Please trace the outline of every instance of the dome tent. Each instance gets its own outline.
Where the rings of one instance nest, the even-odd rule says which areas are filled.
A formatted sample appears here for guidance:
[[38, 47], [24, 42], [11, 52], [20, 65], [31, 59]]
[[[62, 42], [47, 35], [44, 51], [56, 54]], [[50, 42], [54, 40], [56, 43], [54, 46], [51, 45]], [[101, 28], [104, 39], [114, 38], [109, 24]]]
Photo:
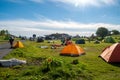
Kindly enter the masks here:
[[107, 43], [115, 43], [115, 41], [111, 36], [107, 36], [106, 38], [105, 36], [104, 42]]
[[16, 48], [23, 48], [24, 46], [21, 41], [18, 41], [14, 43], [13, 47]]
[[100, 44], [100, 41], [96, 40], [95, 39], [94, 44]]
[[60, 54], [61, 55], [76, 56], [80, 56], [79, 55], [85, 54], [85, 51], [79, 46], [75, 44], [70, 44], [66, 46], [62, 49], [62, 50]]
[[44, 39], [39, 37], [37, 38], [37, 42], [44, 42]]
[[120, 43], [116, 43], [112, 45], [107, 47], [103, 50], [102, 54], [100, 54], [100, 58], [101, 57], [107, 62], [120, 62]]
[[85, 40], [83, 39], [78, 39], [80, 40], [76, 40], [75, 43], [78, 44], [85, 44]]

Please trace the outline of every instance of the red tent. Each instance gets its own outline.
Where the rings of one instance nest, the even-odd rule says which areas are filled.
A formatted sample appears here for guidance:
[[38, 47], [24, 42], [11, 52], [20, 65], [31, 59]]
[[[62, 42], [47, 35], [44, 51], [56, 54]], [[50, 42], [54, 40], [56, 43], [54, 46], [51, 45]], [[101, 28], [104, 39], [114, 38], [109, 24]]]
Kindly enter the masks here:
[[101, 55], [100, 56], [107, 62], [120, 62], [120, 43], [116, 43], [104, 49]]

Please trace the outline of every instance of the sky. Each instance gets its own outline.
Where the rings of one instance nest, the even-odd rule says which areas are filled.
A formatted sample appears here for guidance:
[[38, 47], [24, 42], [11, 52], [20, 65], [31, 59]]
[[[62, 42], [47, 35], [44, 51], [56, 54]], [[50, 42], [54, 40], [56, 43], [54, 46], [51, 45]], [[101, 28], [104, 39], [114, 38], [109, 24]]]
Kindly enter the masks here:
[[104, 27], [108, 29], [108, 30], [112, 30], [117, 29], [115, 30], [120, 30], [120, 0], [0, 0], [0, 30], [4, 29], [6, 30], [7, 29], [10, 33], [15, 35], [17, 36], [21, 35], [22, 36], [31, 36], [34, 34], [36, 34], [38, 36], [42, 36], [53, 33], [66, 33], [70, 35], [91, 36], [89, 35], [95, 34], [97, 29], [100, 27]]

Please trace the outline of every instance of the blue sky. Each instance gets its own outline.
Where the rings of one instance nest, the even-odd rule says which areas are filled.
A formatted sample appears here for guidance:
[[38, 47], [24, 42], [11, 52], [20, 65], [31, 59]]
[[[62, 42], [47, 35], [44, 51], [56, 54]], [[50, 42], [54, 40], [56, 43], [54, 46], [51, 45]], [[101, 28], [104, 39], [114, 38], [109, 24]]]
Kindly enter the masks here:
[[0, 29], [5, 29], [9, 30], [12, 34], [19, 35], [32, 36], [32, 34], [43, 35], [49, 34], [52, 33], [58, 33], [56, 32], [63, 33], [67, 33], [71, 35], [84, 35], [88, 36], [96, 32], [97, 28], [102, 26], [107, 28], [110, 30], [111, 30], [115, 29], [120, 30], [120, 1], [118, 0], [0, 0]]

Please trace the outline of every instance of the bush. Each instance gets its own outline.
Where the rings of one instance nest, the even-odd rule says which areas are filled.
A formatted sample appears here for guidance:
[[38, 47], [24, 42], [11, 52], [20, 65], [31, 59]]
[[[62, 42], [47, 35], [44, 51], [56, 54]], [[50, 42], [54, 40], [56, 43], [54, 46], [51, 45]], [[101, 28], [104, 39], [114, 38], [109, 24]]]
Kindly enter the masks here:
[[55, 68], [63, 66], [62, 65], [62, 63], [58, 60], [53, 59], [49, 58], [47, 59], [43, 62], [43, 66], [42, 71], [44, 73], [46, 73], [53, 69], [57, 69]]
[[73, 60], [72, 64], [79, 64], [79, 63], [78, 59], [74, 59], [76, 60]]
[[[85, 80], [83, 79], [87, 80], [87, 76], [89, 75], [86, 76], [84, 72], [85, 68], [86, 68], [84, 64], [80, 63], [79, 63], [78, 59], [73, 60], [71, 65], [71, 63], [67, 63], [66, 65], [66, 62], [62, 62], [61, 60], [48, 58], [48, 59], [45, 60], [41, 66], [42, 67], [41, 72], [44, 74], [48, 75], [49, 79], [50, 79], [54, 80], [59, 79], [67, 80], [72, 79], [70, 80], [74, 79], [72, 80], [76, 79], [77, 80], [79, 75], [79, 79], [82, 79]], [[83, 75], [85, 76], [80, 76]]]
[[17, 57], [26, 57], [26, 55], [24, 51], [19, 48], [16, 49], [12, 51], [14, 52], [11, 52], [11, 55], [13, 55]]

